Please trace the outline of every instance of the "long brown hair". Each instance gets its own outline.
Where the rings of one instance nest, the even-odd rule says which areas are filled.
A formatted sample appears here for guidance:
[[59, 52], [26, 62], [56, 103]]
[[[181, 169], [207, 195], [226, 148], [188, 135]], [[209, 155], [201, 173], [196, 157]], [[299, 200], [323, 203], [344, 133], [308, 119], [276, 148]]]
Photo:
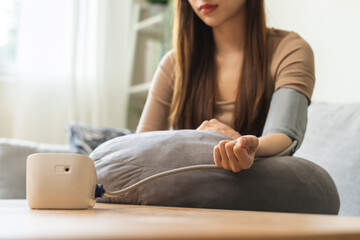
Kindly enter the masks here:
[[[175, 0], [175, 12], [173, 39], [175, 63], [175, 82], [170, 114], [170, 124], [176, 129], [193, 129], [198, 127], [204, 120], [208, 120], [214, 117], [217, 87], [216, 78], [216, 69], [214, 52], [215, 45], [212, 33], [212, 28], [206, 25], [195, 13], [187, 0]], [[259, 136], [262, 132], [269, 106], [270, 99], [273, 92], [273, 84], [268, 80], [267, 67], [267, 33], [263, 0], [247, 0], [245, 4], [246, 22], [244, 59], [241, 76], [239, 80], [233, 123], [235, 129], [241, 134], [251, 134]]]

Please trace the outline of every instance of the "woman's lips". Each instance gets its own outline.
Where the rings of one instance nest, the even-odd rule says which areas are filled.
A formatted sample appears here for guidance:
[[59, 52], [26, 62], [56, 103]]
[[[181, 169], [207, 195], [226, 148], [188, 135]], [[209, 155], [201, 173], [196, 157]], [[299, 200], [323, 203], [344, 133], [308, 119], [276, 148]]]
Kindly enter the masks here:
[[219, 5], [215, 5], [206, 3], [204, 5], [203, 3], [200, 7], [200, 11], [205, 14], [213, 12], [218, 6]]

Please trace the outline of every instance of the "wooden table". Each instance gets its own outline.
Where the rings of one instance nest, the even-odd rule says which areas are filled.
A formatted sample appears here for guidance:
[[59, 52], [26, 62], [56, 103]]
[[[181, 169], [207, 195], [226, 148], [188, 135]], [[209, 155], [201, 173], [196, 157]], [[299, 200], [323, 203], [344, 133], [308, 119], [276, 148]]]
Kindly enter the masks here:
[[345, 217], [322, 215], [237, 211], [182, 208], [110, 204], [96, 204], [95, 208], [87, 210], [32, 210], [28, 208], [26, 200], [0, 200], [0, 239], [263, 239], [324, 239], [328, 240], [335, 239], [360, 239], [360, 217]]

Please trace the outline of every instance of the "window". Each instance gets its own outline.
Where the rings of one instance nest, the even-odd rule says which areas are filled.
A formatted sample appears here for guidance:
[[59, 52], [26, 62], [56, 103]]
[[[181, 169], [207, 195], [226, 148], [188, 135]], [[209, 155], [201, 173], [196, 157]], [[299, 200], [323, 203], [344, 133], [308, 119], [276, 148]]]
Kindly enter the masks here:
[[19, 10], [20, 0], [1, 0], [0, 3], [0, 81], [5, 81], [10, 80], [14, 77], [16, 66], [16, 50], [18, 30]]

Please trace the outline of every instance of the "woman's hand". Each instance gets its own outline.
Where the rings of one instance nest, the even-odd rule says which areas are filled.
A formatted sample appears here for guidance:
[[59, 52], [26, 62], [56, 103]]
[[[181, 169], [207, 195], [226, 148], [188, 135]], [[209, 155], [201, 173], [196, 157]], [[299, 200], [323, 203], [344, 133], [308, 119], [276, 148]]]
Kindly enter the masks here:
[[214, 161], [217, 166], [228, 170], [232, 170], [233, 172], [237, 172], [248, 169], [252, 166], [255, 156], [256, 150], [259, 144], [259, 140], [256, 136], [248, 135], [246, 136], [242, 136], [237, 139], [232, 141], [228, 140], [223, 140], [219, 142], [219, 144], [214, 147], [213, 153]]
[[242, 136], [236, 131], [232, 128], [221, 122], [216, 119], [210, 119], [212, 120], [207, 121], [209, 120], [204, 121], [197, 129], [198, 130], [209, 130], [218, 132], [223, 134], [233, 139], [236, 139]]

